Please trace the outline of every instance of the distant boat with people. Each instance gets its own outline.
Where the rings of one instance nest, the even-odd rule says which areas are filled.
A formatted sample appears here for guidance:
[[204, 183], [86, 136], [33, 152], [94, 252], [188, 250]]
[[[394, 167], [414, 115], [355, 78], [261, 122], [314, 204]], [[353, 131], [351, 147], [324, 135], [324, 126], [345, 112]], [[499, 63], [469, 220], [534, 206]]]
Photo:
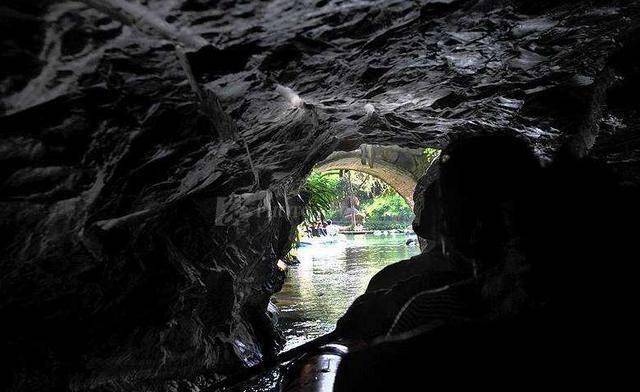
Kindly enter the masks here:
[[299, 247], [304, 247], [319, 246], [328, 244], [332, 244], [341, 243], [346, 241], [346, 237], [342, 234], [337, 234], [335, 235], [331, 235], [316, 237], [306, 237], [301, 239], [299, 243]]

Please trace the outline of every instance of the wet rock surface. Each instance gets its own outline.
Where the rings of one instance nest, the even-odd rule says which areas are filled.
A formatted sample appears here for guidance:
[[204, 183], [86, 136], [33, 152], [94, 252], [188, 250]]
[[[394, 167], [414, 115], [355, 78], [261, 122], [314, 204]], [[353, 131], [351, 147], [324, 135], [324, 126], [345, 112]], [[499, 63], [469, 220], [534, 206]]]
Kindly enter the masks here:
[[[205, 38], [211, 45], [186, 50], [198, 84], [216, 96], [240, 134], [234, 138], [222, 137], [220, 115], [212, 117], [192, 89], [171, 41], [126, 25], [79, 2], [21, 2], [0, 6], [2, 23], [0, 100], [0, 230], [0, 315], [5, 331], [0, 356], [12, 365], [2, 383], [9, 390], [67, 390], [195, 389], [224, 374], [274, 356], [280, 339], [267, 311], [270, 296], [283, 281], [275, 262], [287, 252], [293, 227], [301, 218], [297, 188], [312, 166], [336, 150], [352, 151], [364, 143], [408, 147], [442, 147], [469, 136], [508, 134], [523, 140], [543, 166], [561, 157], [588, 158], [590, 163], [567, 163], [558, 167], [546, 184], [564, 191], [560, 204], [544, 203], [548, 216], [561, 213], [574, 224], [552, 230], [558, 237], [584, 220], [580, 211], [592, 210], [593, 197], [572, 205], [596, 183], [604, 189], [638, 186], [638, 54], [638, 3], [633, 1], [558, 2], [482, 1], [260, 1], [150, 0], [139, 3], [182, 32]], [[442, 227], [419, 229], [441, 211], [426, 203], [436, 177], [425, 179], [417, 229], [425, 238], [442, 234]], [[461, 249], [467, 221], [458, 232], [449, 233]], [[572, 263], [557, 276], [565, 278], [582, 266]], [[618, 224], [605, 218], [607, 209], [597, 212], [598, 223]], [[475, 249], [486, 257], [495, 249]], [[575, 258], [566, 246], [561, 256]], [[574, 205], [567, 213], [557, 206]]]

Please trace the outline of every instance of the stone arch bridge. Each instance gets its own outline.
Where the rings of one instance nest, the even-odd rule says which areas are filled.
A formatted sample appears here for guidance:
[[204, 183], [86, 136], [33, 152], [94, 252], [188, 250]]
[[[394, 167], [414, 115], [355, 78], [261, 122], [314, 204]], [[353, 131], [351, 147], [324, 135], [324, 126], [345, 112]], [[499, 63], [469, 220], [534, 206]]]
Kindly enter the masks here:
[[387, 146], [363, 144], [359, 150], [349, 151], [337, 151], [316, 165], [315, 169], [321, 172], [332, 170], [353, 170], [363, 172], [375, 176], [388, 184], [396, 190], [413, 209], [413, 193], [418, 180], [424, 173], [429, 162], [425, 156], [422, 149], [412, 149], [395, 146]]

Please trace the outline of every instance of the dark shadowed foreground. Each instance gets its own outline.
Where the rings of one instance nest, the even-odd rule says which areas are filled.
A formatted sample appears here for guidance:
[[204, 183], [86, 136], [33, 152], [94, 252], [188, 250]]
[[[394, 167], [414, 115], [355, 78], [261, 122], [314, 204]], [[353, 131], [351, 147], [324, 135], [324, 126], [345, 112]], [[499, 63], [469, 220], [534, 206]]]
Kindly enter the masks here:
[[[284, 342], [267, 311], [271, 295], [281, 288], [284, 276], [275, 263], [288, 252], [304, 201], [297, 191], [312, 167], [335, 151], [353, 151], [363, 144], [445, 148], [445, 152], [418, 183], [415, 193], [416, 232], [430, 243], [423, 255], [385, 269], [338, 323], [337, 332], [358, 344], [339, 371], [338, 390], [395, 390], [418, 377], [426, 387], [426, 374], [456, 380], [506, 380], [507, 373], [529, 380], [541, 374], [588, 383], [596, 374], [618, 382], [608, 367], [625, 374], [622, 350], [631, 350], [633, 272], [639, 182], [640, 5], [635, 1], [548, 1], [496, 0], [344, 1], [118, 0], [143, 16], [126, 18], [89, 0], [80, 2], [23, 0], [0, 5], [0, 232], [0, 296], [2, 391], [73, 390], [196, 390], [225, 375], [273, 358]], [[403, 304], [415, 294], [449, 284], [449, 292], [423, 296], [424, 311], [394, 320]], [[417, 323], [438, 328], [411, 330]], [[580, 372], [569, 372], [567, 363], [578, 366]], [[442, 311], [432, 304], [452, 303]]]

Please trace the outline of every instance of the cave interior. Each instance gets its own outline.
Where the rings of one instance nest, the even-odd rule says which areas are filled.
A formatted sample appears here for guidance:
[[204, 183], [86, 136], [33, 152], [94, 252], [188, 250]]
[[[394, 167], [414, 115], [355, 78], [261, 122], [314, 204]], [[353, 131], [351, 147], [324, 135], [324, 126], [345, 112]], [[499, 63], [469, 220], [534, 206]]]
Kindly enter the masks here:
[[[634, 316], [640, 189], [640, 2], [629, 0], [361, 0], [273, 1], [243, 0], [106, 0], [50, 1], [25, 0], [0, 4], [0, 249], [1, 390], [11, 391], [321, 391], [425, 390], [439, 384], [512, 388], [561, 386], [621, 388], [631, 382], [637, 320]], [[415, 210], [414, 231], [421, 238], [422, 254], [386, 267], [372, 278], [365, 293], [354, 301], [331, 333], [292, 352], [280, 353], [284, 341], [270, 297], [281, 289], [285, 277], [277, 262], [290, 251], [305, 204], [299, 189], [313, 168], [372, 166], [374, 154], [420, 151], [426, 147], [442, 150], [433, 164], [383, 172]]]

